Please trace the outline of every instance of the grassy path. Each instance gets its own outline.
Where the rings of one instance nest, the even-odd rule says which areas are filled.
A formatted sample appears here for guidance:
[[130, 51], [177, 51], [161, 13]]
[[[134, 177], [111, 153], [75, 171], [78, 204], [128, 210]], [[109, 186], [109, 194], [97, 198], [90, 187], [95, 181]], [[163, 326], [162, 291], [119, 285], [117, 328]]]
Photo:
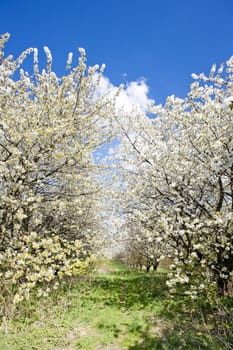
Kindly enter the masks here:
[[81, 280], [70, 286], [64, 286], [63, 291], [56, 295], [47, 302], [41, 301], [23, 305], [16, 321], [0, 331], [0, 350], [147, 350], [206, 349], [221, 350], [221, 347], [205, 345], [204, 338], [186, 327], [180, 327], [174, 314], [169, 315], [165, 308], [167, 297], [167, 293], [165, 285], [165, 274], [161, 272], [148, 274], [140, 272], [130, 271], [125, 267], [116, 263], [104, 261], [90, 278]]
[[88, 281], [86, 285], [86, 289], [81, 298], [81, 302], [82, 308], [79, 313], [78, 317], [78, 324], [76, 330], [69, 335], [64, 341], [63, 347], [57, 348], [60, 350], [71, 350], [80, 349], [91, 350], [95, 349], [100, 350], [147, 349], [155, 349], [155, 341], [153, 340], [155, 336], [160, 336], [167, 326], [161, 320], [158, 322], [163, 306], [161, 297], [165, 290], [160, 287], [164, 284], [164, 274], [152, 275], [146, 275], [142, 273], [130, 271], [122, 265], [105, 261], [100, 267], [96, 273], [94, 278]]

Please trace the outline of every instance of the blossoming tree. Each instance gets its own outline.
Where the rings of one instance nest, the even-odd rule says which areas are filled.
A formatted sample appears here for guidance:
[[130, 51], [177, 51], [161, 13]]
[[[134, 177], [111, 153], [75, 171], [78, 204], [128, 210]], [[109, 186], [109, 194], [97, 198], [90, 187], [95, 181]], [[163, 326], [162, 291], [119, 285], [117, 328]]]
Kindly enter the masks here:
[[[100, 220], [99, 199], [102, 191], [100, 181], [97, 181], [98, 168], [93, 159], [93, 152], [105, 142], [111, 140], [111, 116], [113, 112], [113, 97], [109, 98], [107, 91], [103, 96], [96, 92], [104, 67], [87, 67], [85, 49], [79, 49], [81, 55], [77, 66], [71, 69], [72, 53], [68, 57], [67, 65], [68, 75], [59, 78], [52, 69], [52, 55], [46, 46], [47, 68], [39, 71], [38, 54], [37, 49], [27, 49], [15, 60], [12, 55], [5, 57], [3, 49], [10, 36], [6, 34], [1, 37], [0, 44], [0, 200], [0, 242], [1, 284], [7, 289], [9, 285], [18, 286], [18, 292], [14, 297], [15, 302], [30, 294], [30, 290], [39, 284], [53, 281], [57, 283], [60, 277], [78, 274], [87, 268], [92, 258], [94, 238], [100, 229]], [[33, 71], [31, 75], [22, 68], [26, 57], [31, 54], [34, 56]]]
[[144, 115], [139, 113], [130, 115], [128, 121], [124, 121], [121, 126], [121, 143], [116, 153], [121, 155], [117, 161], [121, 164], [125, 178], [125, 187], [129, 192], [122, 197], [123, 207], [134, 207], [130, 215], [140, 212], [139, 226], [143, 222], [153, 228], [150, 232], [152, 241], [157, 237], [158, 241], [165, 243], [165, 252], [173, 258], [171, 278], [168, 283], [172, 290], [178, 282], [188, 286], [186, 293], [194, 295], [208, 287], [211, 283], [215, 283], [218, 296], [225, 295], [229, 292], [229, 286], [233, 271], [233, 136], [233, 57], [217, 69], [214, 64], [209, 74], [192, 75], [195, 80], [191, 85], [191, 89], [186, 98], [182, 99], [172, 96], [168, 97], [165, 106], [154, 106], [155, 119], [149, 119]]

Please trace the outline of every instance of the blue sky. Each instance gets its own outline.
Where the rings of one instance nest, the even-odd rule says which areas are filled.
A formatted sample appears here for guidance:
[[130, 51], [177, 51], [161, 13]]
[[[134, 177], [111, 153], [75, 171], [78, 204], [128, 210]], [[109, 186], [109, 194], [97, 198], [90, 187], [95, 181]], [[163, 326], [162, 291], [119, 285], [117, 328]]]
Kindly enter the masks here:
[[115, 86], [126, 81], [135, 81], [143, 76], [147, 81], [149, 88], [149, 97], [155, 99], [156, 103], [164, 102], [166, 96], [173, 94], [183, 97], [187, 92], [191, 81], [191, 73], [208, 72], [213, 62], [219, 64], [233, 55], [233, 0], [65, 0], [0, 0], [0, 33], [11, 32], [11, 39], [7, 46], [7, 53], [19, 54], [23, 49], [32, 46], [41, 49], [45, 45], [49, 46], [53, 54], [54, 60], [54, 69], [59, 75], [63, 74], [67, 55], [69, 51], [75, 52], [77, 47], [84, 47], [87, 52], [89, 64], [107, 64], [106, 75]]

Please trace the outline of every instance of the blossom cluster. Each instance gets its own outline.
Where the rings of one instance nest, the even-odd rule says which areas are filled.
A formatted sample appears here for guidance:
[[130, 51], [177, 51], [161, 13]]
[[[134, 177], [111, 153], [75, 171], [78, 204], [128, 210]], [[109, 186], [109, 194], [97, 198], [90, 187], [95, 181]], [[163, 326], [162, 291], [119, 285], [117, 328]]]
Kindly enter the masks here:
[[[79, 241], [70, 242], [62, 239], [58, 236], [54, 236], [47, 238], [42, 238], [34, 232], [32, 232], [28, 235], [21, 236], [20, 240], [12, 241], [10, 246], [6, 250], [1, 262], [2, 266], [1, 279], [4, 284], [9, 286], [13, 289], [17, 287], [17, 291], [13, 298], [13, 302], [17, 303], [25, 298], [29, 297], [32, 290], [36, 289], [38, 296], [45, 295], [52, 288], [56, 289], [63, 278], [69, 276], [76, 276], [85, 273], [90, 265], [94, 260], [94, 256], [84, 258], [80, 253], [82, 247]], [[46, 286], [46, 288], [38, 288], [39, 286], [43, 287]]]

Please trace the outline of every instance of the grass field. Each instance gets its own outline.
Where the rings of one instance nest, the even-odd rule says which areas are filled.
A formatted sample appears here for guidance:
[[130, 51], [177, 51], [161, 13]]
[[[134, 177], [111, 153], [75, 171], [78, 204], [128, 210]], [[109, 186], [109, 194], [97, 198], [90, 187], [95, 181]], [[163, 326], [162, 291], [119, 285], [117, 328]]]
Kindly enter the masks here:
[[32, 300], [21, 305], [13, 321], [3, 321], [0, 334], [0, 350], [125, 350], [170, 350], [182, 349], [189, 350], [206, 349], [213, 350], [232, 349], [232, 342], [227, 332], [228, 339], [224, 342], [220, 336], [215, 338], [211, 332], [214, 322], [209, 325], [205, 322], [206, 315], [195, 309], [195, 305], [188, 305], [181, 297], [168, 304], [168, 292], [165, 284], [166, 276], [165, 272], [147, 273], [128, 270], [125, 266], [115, 262], [104, 260], [89, 277], [83, 278], [63, 286], [62, 290], [52, 295], [49, 300]]

